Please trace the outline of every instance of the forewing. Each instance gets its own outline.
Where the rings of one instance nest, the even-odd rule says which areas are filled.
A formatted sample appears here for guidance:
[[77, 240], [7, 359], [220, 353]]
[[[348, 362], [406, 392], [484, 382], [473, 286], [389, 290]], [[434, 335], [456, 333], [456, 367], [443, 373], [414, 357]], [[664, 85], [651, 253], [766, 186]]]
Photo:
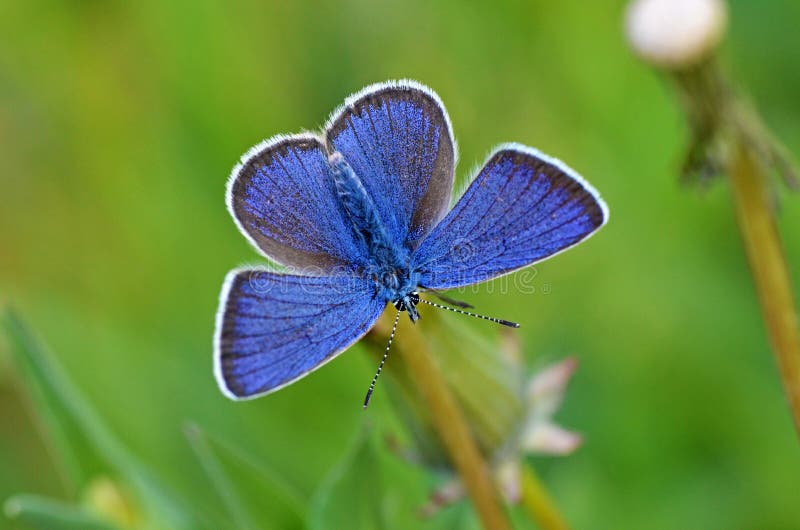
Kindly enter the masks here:
[[531, 148], [515, 144], [506, 144], [495, 151], [451, 211], [420, 246], [413, 257], [413, 264], [421, 273], [421, 285], [435, 289], [447, 289], [481, 282], [513, 271], [549, 257], [574, 245], [591, 235], [608, 220], [608, 209], [595, 189], [564, 164]]
[[326, 140], [329, 151], [339, 151], [354, 169], [381, 213], [383, 222], [391, 237], [398, 243], [413, 249], [445, 214], [449, 205], [453, 182], [456, 153], [452, 130], [447, 114], [439, 98], [428, 88], [410, 80], [373, 85], [348, 98], [343, 106], [333, 114], [326, 128]]
[[307, 271], [316, 270], [321, 274], [330, 274], [334, 271], [347, 269], [353, 263], [362, 264], [366, 258], [363, 242], [355, 235], [337, 197], [322, 141], [314, 135], [278, 136], [251, 149], [234, 169], [228, 187], [228, 207], [240, 229], [256, 248], [278, 263]]
[[221, 295], [215, 336], [214, 363], [217, 381], [224, 394], [233, 399], [248, 399], [272, 392], [302, 377], [332, 359], [366, 333], [384, 310], [385, 301], [376, 299], [372, 288], [365, 280], [348, 276], [316, 277], [285, 275], [259, 270], [234, 270], [227, 276]]

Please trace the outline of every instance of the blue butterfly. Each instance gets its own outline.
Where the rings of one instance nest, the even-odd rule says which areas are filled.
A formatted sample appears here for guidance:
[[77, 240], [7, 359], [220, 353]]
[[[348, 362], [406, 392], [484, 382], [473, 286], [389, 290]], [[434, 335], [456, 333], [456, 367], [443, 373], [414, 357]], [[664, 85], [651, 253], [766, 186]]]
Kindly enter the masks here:
[[420, 302], [513, 326], [517, 324], [438, 304], [419, 296], [426, 291], [454, 305], [465, 307], [438, 292], [469, 285], [507, 274], [570, 248], [591, 235], [608, 220], [608, 209], [596, 190], [563, 163], [521, 144], [505, 144], [497, 147], [449, 212], [457, 153], [452, 127], [442, 102], [432, 90], [412, 80], [375, 84], [352, 96], [330, 116], [323, 133], [274, 137], [250, 149], [234, 169], [228, 183], [227, 204], [237, 226], [258, 251], [287, 270], [280, 272], [264, 269], [235, 269], [227, 275], [221, 293], [214, 340], [214, 372], [222, 393], [233, 399], [250, 399], [278, 390], [317, 369], [356, 342], [371, 328], [389, 303], [398, 309], [388, 346], [365, 399], [366, 406], [386, 357], [401, 312], [407, 312], [412, 321], [418, 320]]

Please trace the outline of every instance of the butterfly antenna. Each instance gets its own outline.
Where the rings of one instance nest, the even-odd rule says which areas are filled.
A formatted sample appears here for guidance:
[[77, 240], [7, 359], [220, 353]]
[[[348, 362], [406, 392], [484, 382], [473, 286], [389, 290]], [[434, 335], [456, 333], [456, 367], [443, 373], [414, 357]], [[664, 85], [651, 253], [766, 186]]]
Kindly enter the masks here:
[[388, 342], [381, 360], [367, 392], [364, 402], [363, 408], [365, 409], [368, 407], [370, 399], [375, 387], [377, 381], [381, 373], [383, 367], [387, 359], [392, 342], [395, 335], [401, 311], [398, 309], [392, 330], [389, 337]]
[[437, 308], [446, 310], [465, 315], [487, 320], [495, 323], [514, 328], [519, 328], [520, 326], [518, 323], [496, 318], [465, 311], [461, 309], [446, 306], [420, 298], [420, 302], [430, 305]]

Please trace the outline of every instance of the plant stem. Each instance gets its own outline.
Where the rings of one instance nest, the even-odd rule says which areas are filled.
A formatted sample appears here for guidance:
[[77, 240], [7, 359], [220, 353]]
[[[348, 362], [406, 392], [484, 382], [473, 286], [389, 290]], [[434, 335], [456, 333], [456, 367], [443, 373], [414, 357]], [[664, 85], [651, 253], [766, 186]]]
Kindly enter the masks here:
[[715, 60], [712, 58], [685, 71], [672, 72], [690, 123], [693, 139], [684, 171], [714, 174], [726, 172], [729, 176], [740, 231], [772, 348], [777, 359], [781, 377], [797, 433], [800, 437], [800, 332], [791, 283], [773, 213], [774, 204], [768, 169], [774, 170], [781, 174], [789, 187], [797, 187], [797, 177], [790, 156], [782, 145], [774, 139], [754, 108], [733, 90]]
[[484, 527], [489, 530], [505, 530], [511, 528], [508, 518], [490, 472], [490, 468], [480, 452], [463, 414], [428, 349], [427, 344], [419, 330], [408, 322], [406, 318], [402, 318], [398, 334], [403, 340], [396, 343], [400, 353], [394, 360], [403, 362], [428, 406], [434, 427], [450, 459], [461, 479]]
[[777, 358], [783, 384], [796, 428], [800, 436], [800, 334], [792, 287], [775, 222], [768, 185], [768, 178], [751, 149], [744, 140], [740, 140], [736, 150], [731, 157], [728, 170], [741, 234], [772, 347]]
[[544, 530], [568, 530], [569, 526], [563, 518], [549, 495], [532, 468], [526, 465], [522, 466], [521, 481], [521, 499], [524, 507], [535, 522]]

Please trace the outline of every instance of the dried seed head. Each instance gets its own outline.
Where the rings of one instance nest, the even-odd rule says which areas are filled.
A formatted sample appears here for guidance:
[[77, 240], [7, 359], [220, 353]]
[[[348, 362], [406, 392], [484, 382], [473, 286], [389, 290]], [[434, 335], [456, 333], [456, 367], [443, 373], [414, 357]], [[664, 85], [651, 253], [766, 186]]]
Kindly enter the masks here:
[[656, 66], [672, 69], [682, 69], [692, 66], [709, 56], [716, 48], [724, 36], [727, 25], [727, 7], [723, 0], [636, 0], [629, 5], [626, 18], [626, 32], [631, 46], [640, 57]]

